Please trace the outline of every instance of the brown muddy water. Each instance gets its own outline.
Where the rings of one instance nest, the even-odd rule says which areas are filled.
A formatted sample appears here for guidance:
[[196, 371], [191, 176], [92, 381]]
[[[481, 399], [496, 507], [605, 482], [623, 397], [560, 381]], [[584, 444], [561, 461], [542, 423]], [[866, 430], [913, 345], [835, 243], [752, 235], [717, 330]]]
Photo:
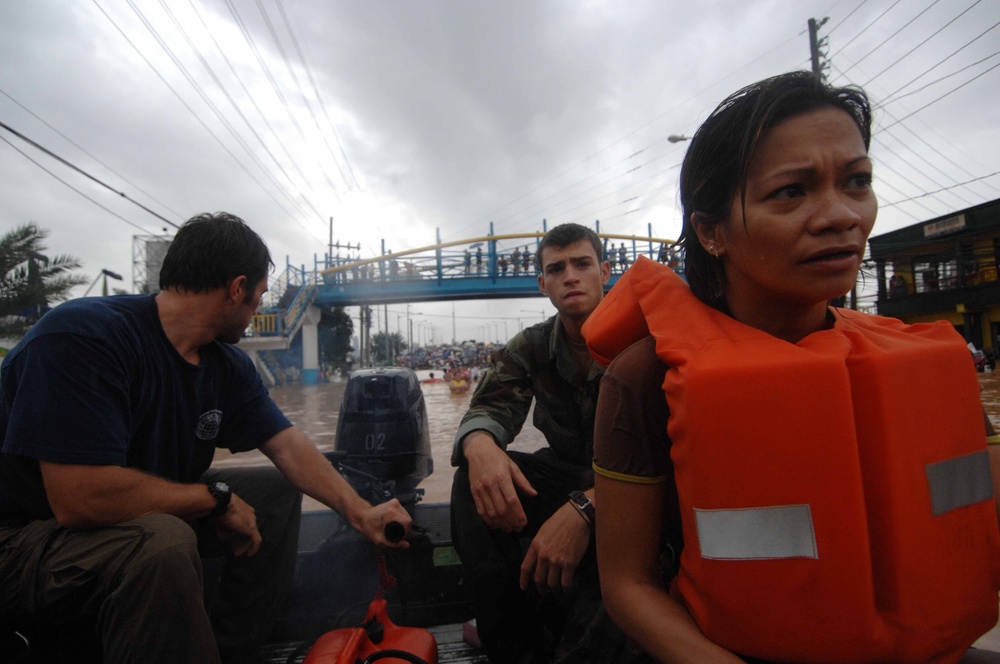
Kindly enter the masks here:
[[[467, 408], [472, 391], [459, 395], [452, 394], [446, 382], [422, 384], [426, 404], [434, 467], [434, 472], [419, 485], [425, 490], [424, 502], [448, 502], [453, 471], [450, 462], [451, 445], [459, 423]], [[340, 406], [346, 382], [338, 382], [312, 386], [298, 385], [282, 386], [271, 390], [272, 397], [290, 420], [298, 427], [322, 450], [333, 450]], [[996, 426], [1000, 430], [1000, 372], [978, 374], [984, 407]], [[216, 454], [215, 465], [254, 465], [270, 463], [262, 454], [255, 452], [232, 455], [222, 449]], [[530, 451], [546, 444], [543, 435], [532, 426], [531, 415], [511, 449]], [[304, 509], [325, 509], [318, 503], [307, 497], [303, 504]], [[427, 378], [429, 371], [418, 371], [420, 379]]]

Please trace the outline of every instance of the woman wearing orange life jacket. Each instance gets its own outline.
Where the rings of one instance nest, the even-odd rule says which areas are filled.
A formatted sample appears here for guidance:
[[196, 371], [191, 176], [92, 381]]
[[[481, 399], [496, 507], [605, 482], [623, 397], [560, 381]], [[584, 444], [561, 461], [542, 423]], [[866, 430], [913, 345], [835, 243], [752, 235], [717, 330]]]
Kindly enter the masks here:
[[[719, 106], [693, 137], [681, 173], [686, 285], [667, 268], [647, 260], [635, 263], [590, 317], [583, 330], [592, 354], [612, 363], [603, 379], [595, 430], [597, 544], [602, 590], [608, 611], [628, 635], [663, 662], [739, 662], [741, 657], [790, 662], [960, 662], [973, 641], [997, 622], [1000, 551], [994, 481], [1000, 478], [999, 457], [987, 448], [977, 384], [963, 341], [948, 324], [911, 325], [827, 306], [854, 286], [877, 209], [868, 154], [871, 120], [869, 101], [860, 89], [828, 87], [806, 71], [769, 78], [736, 93]], [[685, 541], [678, 574], [667, 589], [660, 572], [661, 537], [679, 525]]]

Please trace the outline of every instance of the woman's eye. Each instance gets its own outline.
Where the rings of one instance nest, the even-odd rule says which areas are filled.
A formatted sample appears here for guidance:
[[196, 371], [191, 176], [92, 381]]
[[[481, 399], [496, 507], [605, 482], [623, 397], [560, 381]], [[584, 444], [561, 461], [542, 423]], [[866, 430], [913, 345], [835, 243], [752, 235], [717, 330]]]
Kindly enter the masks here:
[[771, 194], [770, 198], [777, 200], [789, 200], [800, 197], [805, 195], [805, 191], [802, 185], [787, 185], [776, 190]]
[[864, 172], [866, 173], [858, 173], [853, 175], [848, 178], [848, 187], [854, 189], [865, 189], [871, 187], [873, 178], [871, 173]]

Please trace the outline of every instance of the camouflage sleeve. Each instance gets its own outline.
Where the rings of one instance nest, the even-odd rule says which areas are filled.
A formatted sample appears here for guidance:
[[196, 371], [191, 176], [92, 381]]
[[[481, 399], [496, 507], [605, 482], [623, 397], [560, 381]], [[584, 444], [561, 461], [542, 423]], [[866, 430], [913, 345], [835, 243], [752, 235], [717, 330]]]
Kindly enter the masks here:
[[457, 466], [463, 459], [460, 441], [469, 433], [476, 430], [483, 430], [491, 434], [499, 446], [505, 449], [521, 430], [532, 403], [533, 392], [529, 358], [531, 358], [529, 344], [522, 334], [513, 338], [494, 360], [473, 394], [469, 408], [462, 420], [455, 437], [451, 460], [453, 466]]

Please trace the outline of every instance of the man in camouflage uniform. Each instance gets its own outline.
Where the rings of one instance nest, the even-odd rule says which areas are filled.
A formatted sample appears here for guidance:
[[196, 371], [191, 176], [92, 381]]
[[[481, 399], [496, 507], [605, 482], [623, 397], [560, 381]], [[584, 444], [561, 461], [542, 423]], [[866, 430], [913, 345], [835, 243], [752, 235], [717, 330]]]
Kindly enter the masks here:
[[[601, 260], [601, 243], [595, 232], [576, 224], [563, 224], [546, 233], [536, 252], [539, 290], [550, 299], [558, 313], [546, 321], [523, 330], [493, 357], [492, 365], [475, 392], [455, 438], [452, 462], [457, 467], [452, 492], [452, 535], [468, 576], [479, 637], [492, 662], [617, 661], [618, 650], [594, 652], [583, 632], [613, 632], [613, 648], [623, 647], [624, 639], [604, 616], [600, 600], [592, 535], [594, 510], [580, 506], [593, 498], [592, 452], [594, 416], [602, 368], [592, 360], [579, 330], [600, 301], [611, 271], [607, 262]], [[531, 454], [505, 449], [521, 429], [534, 399], [534, 424], [545, 436], [549, 446]]]

